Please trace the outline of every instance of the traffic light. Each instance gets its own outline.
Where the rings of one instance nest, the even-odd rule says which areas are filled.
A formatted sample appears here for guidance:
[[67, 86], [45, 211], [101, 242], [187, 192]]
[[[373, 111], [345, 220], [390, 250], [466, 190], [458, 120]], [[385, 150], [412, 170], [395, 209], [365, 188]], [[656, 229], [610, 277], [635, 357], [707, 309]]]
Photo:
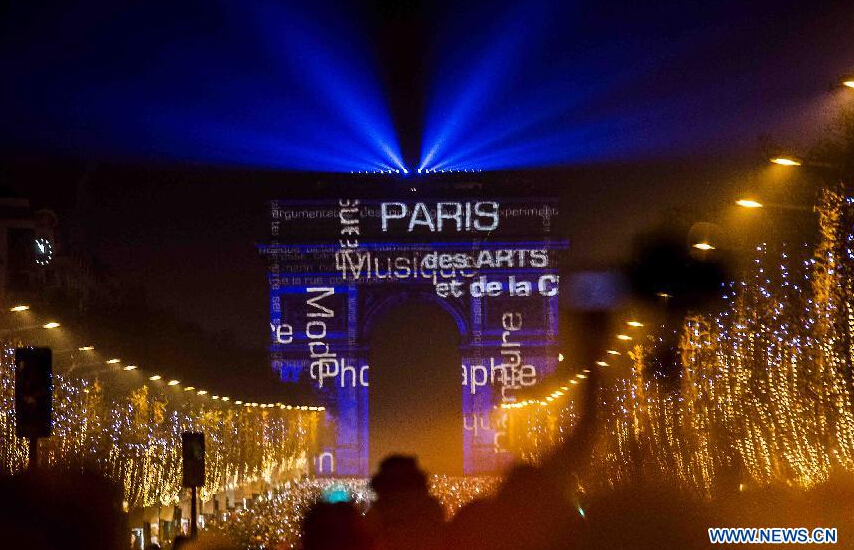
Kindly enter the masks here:
[[205, 485], [205, 442], [203, 433], [187, 432], [182, 432], [182, 439], [183, 478], [182, 486], [186, 488], [200, 487]]
[[51, 436], [52, 420], [52, 354], [50, 348], [41, 348], [28, 347], [15, 349], [15, 401], [16, 435], [21, 438], [34, 439]]

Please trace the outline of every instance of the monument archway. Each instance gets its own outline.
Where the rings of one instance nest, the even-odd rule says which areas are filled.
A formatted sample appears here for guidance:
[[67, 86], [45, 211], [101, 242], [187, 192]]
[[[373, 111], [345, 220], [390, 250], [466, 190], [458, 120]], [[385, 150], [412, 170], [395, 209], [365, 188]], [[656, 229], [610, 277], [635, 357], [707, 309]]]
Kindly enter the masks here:
[[271, 202], [270, 241], [258, 247], [269, 262], [271, 364], [284, 383], [308, 383], [326, 408], [326, 428], [313, 461], [316, 475], [369, 476], [371, 436], [371, 337], [384, 312], [400, 304], [425, 302], [440, 306], [456, 323], [458, 339], [460, 406], [463, 470], [465, 474], [493, 473], [503, 468], [512, 458], [503, 445], [506, 417], [499, 404], [515, 401], [515, 392], [555, 372], [558, 359], [558, 309], [560, 256], [569, 244], [555, 235], [556, 199], [521, 197], [493, 200], [396, 197], [392, 200], [348, 198], [319, 200], [280, 200]]

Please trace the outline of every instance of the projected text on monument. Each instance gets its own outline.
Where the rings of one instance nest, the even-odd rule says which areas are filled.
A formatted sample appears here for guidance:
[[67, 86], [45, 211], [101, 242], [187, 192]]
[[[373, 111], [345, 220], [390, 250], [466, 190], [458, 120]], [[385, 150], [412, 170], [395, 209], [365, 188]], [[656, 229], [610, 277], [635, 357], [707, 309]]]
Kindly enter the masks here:
[[494, 471], [510, 458], [503, 448], [504, 418], [499, 403], [515, 401], [515, 391], [533, 385], [556, 369], [560, 256], [568, 244], [555, 236], [556, 203], [548, 199], [375, 200], [347, 197], [336, 200], [284, 200], [271, 202], [271, 241], [259, 248], [269, 261], [271, 363], [284, 382], [311, 384], [335, 421], [315, 462], [319, 474], [366, 475], [368, 466], [367, 396], [370, 389], [367, 337], [378, 316], [395, 304], [411, 300], [435, 302], [453, 316], [461, 337], [460, 385], [463, 399], [464, 469], [468, 474]]

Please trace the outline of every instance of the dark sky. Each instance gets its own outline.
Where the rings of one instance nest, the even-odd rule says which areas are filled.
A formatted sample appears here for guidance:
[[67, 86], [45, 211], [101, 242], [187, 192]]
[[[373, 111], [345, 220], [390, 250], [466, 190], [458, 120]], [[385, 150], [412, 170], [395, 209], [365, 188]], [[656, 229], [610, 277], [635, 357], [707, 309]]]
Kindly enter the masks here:
[[[756, 137], [768, 133], [779, 143], [806, 146], [845, 98], [831, 87], [854, 66], [854, 9], [850, 2], [752, 2], [557, 3], [530, 20], [518, 3], [316, 2], [294, 7], [290, 26], [307, 20], [314, 49], [300, 49], [293, 33], [267, 28], [272, 2], [255, 13], [244, 3], [77, 3], [73, 6], [34, 2], [4, 4], [2, 19], [3, 64], [2, 171], [3, 183], [85, 228], [87, 249], [127, 282], [143, 283], [153, 301], [213, 330], [232, 330], [246, 345], [266, 344], [267, 299], [263, 265], [253, 246], [266, 235], [266, 201], [313, 178], [290, 170], [312, 166], [295, 156], [276, 162], [252, 149], [277, 143], [286, 148], [318, 126], [329, 130], [310, 137], [320, 145], [354, 130], [311, 101], [314, 82], [349, 99], [365, 98], [349, 77], [294, 76], [327, 59], [315, 53], [328, 40], [332, 50], [363, 59], [373, 73], [408, 167], [416, 166], [437, 101], [452, 104], [469, 92], [477, 106], [454, 137], [460, 145], [485, 137], [463, 127], [483, 127], [483, 119], [519, 126], [503, 146], [509, 152], [522, 150], [532, 131], [541, 132], [551, 149], [531, 152], [542, 163], [517, 162], [530, 176], [558, 183], [568, 199], [567, 224], [575, 265], [614, 264], [626, 256], [629, 239], [669, 205], [704, 207], [745, 186], [762, 164]], [[605, 138], [586, 149], [566, 137], [581, 120]], [[513, 105], [556, 109], [526, 126], [527, 111]], [[579, 98], [584, 108], [568, 106], [575, 88], [597, 91]], [[636, 121], [629, 131], [609, 129], [621, 116]], [[493, 64], [480, 61], [503, 48], [513, 50]], [[292, 116], [271, 125], [272, 112]], [[486, 89], [471, 92], [480, 77]], [[281, 38], [281, 50], [268, 40]]]

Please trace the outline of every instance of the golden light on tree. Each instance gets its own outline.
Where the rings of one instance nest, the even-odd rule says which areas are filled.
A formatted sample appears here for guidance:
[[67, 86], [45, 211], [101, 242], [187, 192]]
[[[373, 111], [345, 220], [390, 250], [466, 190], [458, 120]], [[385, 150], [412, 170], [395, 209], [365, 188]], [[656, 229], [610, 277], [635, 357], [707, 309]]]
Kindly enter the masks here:
[[[629, 352], [631, 373], [598, 389], [598, 402], [601, 429], [591, 453], [589, 473], [578, 482], [587, 490], [608, 489], [634, 479], [675, 479], [681, 485], [708, 497], [717, 494], [737, 473], [736, 486], [762, 487], [772, 485], [807, 488], [828, 480], [833, 471], [854, 474], [854, 385], [849, 368], [854, 361], [854, 318], [847, 313], [854, 310], [854, 260], [848, 252], [854, 245], [854, 205], [841, 192], [825, 191], [818, 209], [821, 238], [814, 251], [782, 245], [758, 247], [750, 265], [725, 292], [730, 304], [721, 313], [689, 316], [679, 332], [678, 352], [673, 356], [681, 381], [677, 392], [650, 374], [660, 367], [656, 346], [660, 345], [654, 334], [636, 341]], [[580, 404], [572, 396], [509, 409], [510, 447], [518, 458], [536, 462], [564, 439], [578, 421]]]

